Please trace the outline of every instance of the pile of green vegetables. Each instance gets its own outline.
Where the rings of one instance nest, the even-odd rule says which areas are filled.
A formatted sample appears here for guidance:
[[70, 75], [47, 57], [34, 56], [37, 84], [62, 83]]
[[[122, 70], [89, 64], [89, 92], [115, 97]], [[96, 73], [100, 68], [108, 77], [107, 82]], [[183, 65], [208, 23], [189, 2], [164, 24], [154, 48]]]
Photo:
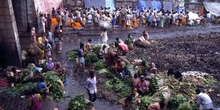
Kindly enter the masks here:
[[150, 91], [152, 94], [156, 92], [159, 88], [158, 83], [158, 81], [156, 77], [152, 77], [150, 80], [150, 88], [149, 86]]
[[178, 94], [173, 97], [168, 101], [168, 105], [167, 106], [169, 110], [177, 110], [180, 104], [185, 103], [183, 102], [187, 101], [186, 96], [185, 98], [182, 94]]
[[95, 70], [100, 70], [105, 68], [105, 62], [102, 60], [98, 60], [100, 61], [97, 61], [94, 65]]
[[37, 84], [33, 82], [28, 82], [30, 83], [19, 84], [12, 88], [9, 88], [6, 92], [11, 95], [14, 96], [18, 95], [22, 95], [32, 90], [36, 87]]
[[99, 59], [96, 53], [92, 52], [90, 52], [86, 54], [85, 61], [86, 66], [90, 66], [91, 64], [96, 63]]
[[101, 51], [102, 46], [103, 45], [94, 45], [92, 48], [92, 52], [96, 53], [98, 56], [100, 49]]
[[57, 81], [61, 79], [56, 75], [54, 71], [49, 71], [43, 74], [43, 76], [44, 76], [46, 80], [49, 85], [53, 85], [50, 87], [49, 93], [51, 97], [51, 100], [55, 101], [59, 101], [60, 100], [65, 96], [65, 93], [62, 89], [61, 91], [61, 86]]
[[[59, 101], [60, 100], [64, 97], [65, 93], [62, 89], [61, 91], [61, 86], [59, 82], [58, 84], [58, 80], [60, 80], [60, 78], [56, 75], [54, 71], [49, 71], [45, 73], [43, 73], [43, 77], [44, 76], [46, 80], [48, 85], [52, 85], [49, 89], [49, 93], [51, 100], [55, 101]], [[13, 88], [9, 88], [6, 92], [9, 94], [14, 96], [19, 95], [24, 95], [30, 93], [36, 92], [37, 82], [27, 82], [29, 83], [24, 83], [18, 84], [14, 87]]]
[[130, 92], [130, 89], [129, 84], [126, 83], [122, 81], [116, 77], [114, 77], [114, 78], [107, 81], [106, 83], [106, 87], [109, 89], [111, 89], [115, 91], [118, 96], [122, 98], [128, 96]]
[[85, 98], [83, 94], [79, 94], [74, 97], [76, 98], [71, 99], [68, 104], [68, 110], [87, 110], [85, 109], [89, 108], [93, 107], [93, 104], [90, 102], [86, 102]]
[[77, 51], [75, 50], [73, 50], [67, 53], [68, 58], [72, 60], [76, 58], [77, 58]]
[[32, 70], [28, 68], [25, 68], [20, 76], [20, 79], [23, 79], [30, 74], [30, 70], [31, 72]]
[[141, 99], [140, 108], [140, 110], [146, 110], [149, 105], [153, 102], [152, 98], [147, 96], [143, 96], [139, 99]]

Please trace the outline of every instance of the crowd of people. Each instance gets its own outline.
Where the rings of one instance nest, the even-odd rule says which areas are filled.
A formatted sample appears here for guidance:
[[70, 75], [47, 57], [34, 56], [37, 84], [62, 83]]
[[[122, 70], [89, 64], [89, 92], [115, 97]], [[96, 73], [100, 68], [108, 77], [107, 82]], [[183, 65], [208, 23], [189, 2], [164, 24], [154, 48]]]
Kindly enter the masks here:
[[[208, 21], [212, 21], [213, 17], [209, 12], [207, 14], [203, 14], [190, 12], [190, 13], [197, 14], [197, 17], [195, 18], [190, 17], [188, 12], [186, 12], [183, 10], [179, 12], [172, 10], [158, 10], [155, 8], [148, 7], [150, 8], [148, 8], [144, 7], [141, 11], [138, 7], [136, 8], [132, 8], [131, 6], [127, 6], [123, 8], [117, 8], [113, 10], [108, 7], [94, 7], [94, 6], [90, 8], [80, 8], [78, 7], [70, 9], [64, 8], [58, 8], [56, 11], [53, 7], [52, 14], [52, 18], [49, 15], [42, 16], [39, 17], [44, 19], [43, 20], [39, 20], [42, 22], [43, 31], [45, 31], [44, 27], [45, 28], [48, 27], [49, 23], [45, 23], [48, 19], [53, 25], [65, 26], [69, 26], [72, 27], [76, 29], [80, 29], [84, 27], [89, 28], [94, 27], [98, 27], [100, 22], [100, 21], [104, 21], [108, 22], [112, 24], [112, 30], [114, 30], [116, 25], [124, 29], [132, 29], [136, 27], [142, 26], [155, 27], [160, 27], [162, 28], [166, 26], [179, 25], [194, 25], [203, 24]], [[52, 19], [52, 22], [49, 20]]]

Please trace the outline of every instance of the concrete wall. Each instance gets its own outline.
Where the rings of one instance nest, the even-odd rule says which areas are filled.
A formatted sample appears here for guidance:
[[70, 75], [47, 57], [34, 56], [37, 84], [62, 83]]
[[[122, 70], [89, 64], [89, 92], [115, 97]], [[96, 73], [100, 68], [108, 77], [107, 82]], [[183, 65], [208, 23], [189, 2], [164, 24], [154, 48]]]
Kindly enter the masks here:
[[17, 66], [21, 66], [21, 55], [20, 42], [18, 37], [18, 33], [15, 19], [14, 12], [12, 4], [12, 0], [0, 0], [0, 37], [0, 65], [3, 66], [12, 65]]
[[26, 1], [28, 0], [12, 0], [13, 7], [15, 15], [17, 25], [18, 29], [18, 31], [23, 31], [21, 32], [27, 31], [28, 22], [27, 17], [28, 17], [27, 10], [27, 3]]

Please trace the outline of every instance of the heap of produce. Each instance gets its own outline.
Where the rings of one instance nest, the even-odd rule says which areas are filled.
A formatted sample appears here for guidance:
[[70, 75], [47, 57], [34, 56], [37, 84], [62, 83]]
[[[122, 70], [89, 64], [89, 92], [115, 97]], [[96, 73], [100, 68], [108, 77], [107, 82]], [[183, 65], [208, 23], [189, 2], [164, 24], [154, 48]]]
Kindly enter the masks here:
[[18, 84], [14, 87], [7, 90], [6, 92], [11, 95], [13, 96], [22, 95], [32, 90], [36, 87], [37, 83], [33, 82], [29, 82], [29, 83], [22, 84]]
[[[56, 75], [54, 71], [49, 71], [41, 74], [45, 77], [45, 78], [47, 82], [47, 85], [51, 85], [51, 88], [50, 86], [49, 91], [50, 99], [54, 101], [58, 101], [62, 99], [65, 95], [63, 81]], [[32, 82], [22, 83], [18, 84], [14, 87], [11, 88], [6, 91], [9, 94], [14, 96], [23, 95], [30, 94], [28, 93], [36, 92], [37, 84], [37, 82], [34, 82], [34, 79]], [[26, 72], [28, 71], [23, 71]]]
[[142, 96], [141, 98], [141, 102], [139, 106], [140, 110], [146, 110], [149, 105], [153, 102], [152, 98], [148, 96]]
[[63, 81], [61, 81], [61, 79], [54, 73], [56, 72], [50, 71], [47, 72], [42, 75], [45, 77], [45, 78], [48, 84], [48, 85], [52, 85], [50, 88], [49, 92], [51, 100], [56, 101], [58, 101], [62, 99], [63, 97], [64, 99], [65, 93], [64, 88]]
[[91, 110], [91, 109], [93, 106], [93, 104], [85, 99], [84, 94], [77, 94], [74, 98], [69, 101], [68, 106], [68, 110]]
[[97, 54], [93, 52], [90, 52], [86, 54], [85, 61], [86, 66], [88, 66], [92, 65], [92, 64], [97, 62], [99, 60]]
[[76, 58], [77, 58], [77, 51], [75, 50], [73, 50], [69, 52], [68, 51], [67, 55], [70, 60], [72, 60]]
[[115, 77], [111, 79], [109, 79], [106, 83], [106, 85], [107, 89], [112, 90], [114, 90], [118, 96], [122, 98], [128, 96], [131, 90], [130, 89], [129, 85], [122, 81], [116, 77]]

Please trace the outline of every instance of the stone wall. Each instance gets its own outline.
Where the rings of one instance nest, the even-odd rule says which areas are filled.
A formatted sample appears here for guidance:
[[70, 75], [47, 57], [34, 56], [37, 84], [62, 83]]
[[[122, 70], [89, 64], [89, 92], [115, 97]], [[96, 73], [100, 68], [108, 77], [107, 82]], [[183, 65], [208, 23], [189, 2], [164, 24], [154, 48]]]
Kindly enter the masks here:
[[3, 66], [13, 65], [16, 66], [21, 66], [21, 55], [20, 42], [18, 37], [18, 33], [15, 19], [14, 12], [12, 4], [12, 0], [0, 0], [0, 37], [0, 65]]

